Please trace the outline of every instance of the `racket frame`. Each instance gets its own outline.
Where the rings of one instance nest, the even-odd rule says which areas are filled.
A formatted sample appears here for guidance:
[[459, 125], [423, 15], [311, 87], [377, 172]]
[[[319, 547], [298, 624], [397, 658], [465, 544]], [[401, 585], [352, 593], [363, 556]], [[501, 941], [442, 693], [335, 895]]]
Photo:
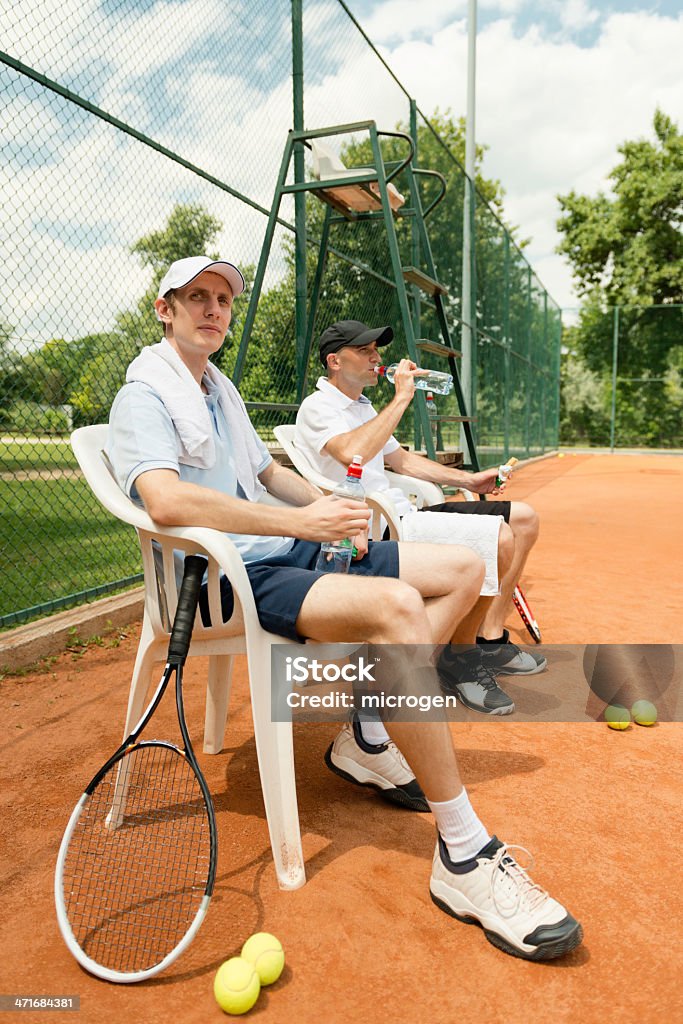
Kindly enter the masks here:
[[[57, 919], [65, 943], [77, 961], [90, 973], [104, 980], [125, 984], [138, 982], [155, 976], [176, 960], [192, 942], [207, 912], [214, 887], [217, 863], [217, 829], [214, 809], [210, 791], [196, 759], [185, 720], [182, 691], [183, 668], [189, 648], [201, 581], [208, 560], [201, 556], [188, 556], [185, 561], [185, 572], [178, 600], [178, 605], [169, 643], [169, 657], [161, 679], [141, 718], [123, 742], [92, 778], [73, 810], [61, 841], [56, 865], [54, 890]], [[64, 897], [63, 876], [71, 839], [89, 799], [104, 776], [119, 762], [136, 750], [150, 747], [167, 749], [186, 759], [193, 770], [202, 793], [209, 823], [209, 869], [203, 897], [193, 920], [179, 943], [158, 962], [142, 970], [125, 972], [106, 967], [91, 958], [78, 943], [69, 920]], [[138, 742], [138, 738], [156, 710], [166, 690], [173, 671], [176, 675], [176, 711], [184, 749], [168, 741], [156, 740]], [[106, 828], [118, 828], [112, 810], [107, 817]], [[118, 794], [119, 778], [116, 784]]]
[[540, 644], [542, 641], [540, 628], [526, 599], [524, 594], [518, 585], [513, 592], [513, 602], [527, 630], [535, 643]]

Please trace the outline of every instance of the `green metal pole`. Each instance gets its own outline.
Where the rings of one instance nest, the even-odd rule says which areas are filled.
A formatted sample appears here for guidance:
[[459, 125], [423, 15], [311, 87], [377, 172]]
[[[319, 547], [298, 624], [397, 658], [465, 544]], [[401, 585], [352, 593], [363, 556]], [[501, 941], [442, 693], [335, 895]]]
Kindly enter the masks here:
[[[421, 337], [421, 304], [420, 289], [415, 285], [411, 285], [413, 331], [416, 338]], [[418, 145], [417, 128], [417, 106], [415, 98], [410, 98], [410, 133], [415, 148], [413, 161], [417, 166], [417, 149]], [[411, 262], [414, 267], [420, 267], [420, 241], [415, 219], [411, 223]], [[422, 435], [416, 403], [414, 407], [414, 446], [417, 451], [421, 445]], [[411, 174], [411, 180], [414, 188], [417, 189], [417, 181]], [[413, 196], [413, 206], [415, 204]]]
[[613, 320], [613, 348], [612, 371], [611, 421], [610, 426], [610, 450], [612, 454], [615, 448], [615, 429], [616, 407], [617, 374], [618, 356], [619, 320], [619, 306], [615, 306]]
[[[295, 193], [295, 317], [297, 392], [302, 393], [306, 372], [305, 355], [307, 332], [306, 212], [306, 196], [304, 192]], [[304, 130], [304, 68], [303, 45], [303, 0], [292, 0], [292, 68], [293, 90], [293, 123], [295, 132]], [[294, 165], [295, 183], [305, 182], [304, 143], [298, 140], [294, 146]]]
[[503, 401], [503, 452], [505, 460], [511, 453], [510, 422], [511, 355], [510, 320], [510, 274], [509, 270], [510, 258], [510, 239], [506, 230], [504, 237], [504, 285], [502, 338], [503, 346], [503, 366], [504, 378]]
[[527, 293], [526, 316], [526, 345], [527, 375], [525, 412], [526, 416], [525, 429], [525, 454], [529, 456], [531, 447], [530, 440], [531, 409], [532, 397], [531, 355], [532, 351], [531, 339], [532, 321], [532, 303], [531, 280], [532, 271], [529, 264], [527, 267]]

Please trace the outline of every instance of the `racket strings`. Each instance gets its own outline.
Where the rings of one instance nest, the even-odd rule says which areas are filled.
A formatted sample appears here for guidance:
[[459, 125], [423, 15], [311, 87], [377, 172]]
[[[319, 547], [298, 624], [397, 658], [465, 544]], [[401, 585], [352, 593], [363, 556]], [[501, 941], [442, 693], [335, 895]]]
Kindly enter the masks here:
[[181, 752], [168, 746], [145, 744], [127, 753], [99, 782], [83, 809], [70, 842], [64, 866], [63, 887], [66, 911], [75, 939], [85, 954], [102, 966], [122, 973], [148, 969], [161, 961], [179, 944], [194, 920], [202, 904], [211, 864], [210, 824], [204, 797], [195, 772]]

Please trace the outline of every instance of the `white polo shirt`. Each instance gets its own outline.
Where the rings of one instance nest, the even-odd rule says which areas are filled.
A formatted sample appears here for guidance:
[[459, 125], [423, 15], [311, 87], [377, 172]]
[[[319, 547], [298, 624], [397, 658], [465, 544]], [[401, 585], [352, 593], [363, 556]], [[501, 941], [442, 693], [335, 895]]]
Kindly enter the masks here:
[[[347, 468], [323, 450], [330, 439], [336, 436], [356, 429], [376, 417], [376, 413], [369, 399], [362, 395], [356, 400], [347, 396], [324, 377], [317, 380], [316, 390], [302, 402], [296, 418], [295, 443], [323, 475], [337, 482], [343, 482]], [[384, 471], [384, 458], [399, 448], [399, 443], [393, 435], [375, 456], [364, 464], [362, 482], [366, 492], [381, 491], [390, 498], [401, 517], [413, 509], [402, 489], [390, 487]]]

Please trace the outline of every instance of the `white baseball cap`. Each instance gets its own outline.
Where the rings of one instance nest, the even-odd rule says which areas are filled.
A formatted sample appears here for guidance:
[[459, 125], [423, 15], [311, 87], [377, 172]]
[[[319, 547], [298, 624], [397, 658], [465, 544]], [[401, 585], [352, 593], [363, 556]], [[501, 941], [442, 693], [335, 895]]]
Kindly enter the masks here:
[[239, 269], [228, 261], [220, 260], [213, 260], [203, 255], [180, 259], [171, 264], [159, 285], [158, 298], [164, 297], [170, 290], [184, 287], [203, 272], [209, 270], [222, 276], [230, 286], [234, 298], [244, 292], [245, 284], [243, 276]]

